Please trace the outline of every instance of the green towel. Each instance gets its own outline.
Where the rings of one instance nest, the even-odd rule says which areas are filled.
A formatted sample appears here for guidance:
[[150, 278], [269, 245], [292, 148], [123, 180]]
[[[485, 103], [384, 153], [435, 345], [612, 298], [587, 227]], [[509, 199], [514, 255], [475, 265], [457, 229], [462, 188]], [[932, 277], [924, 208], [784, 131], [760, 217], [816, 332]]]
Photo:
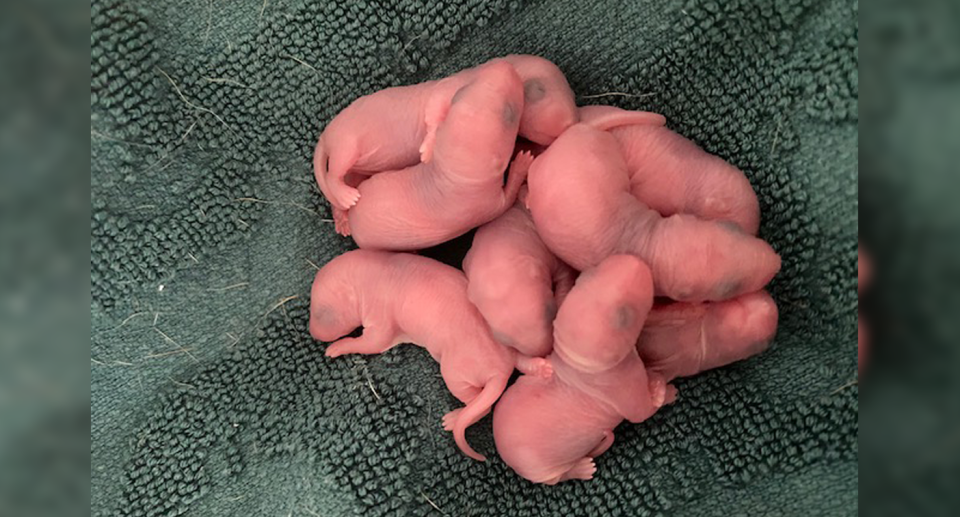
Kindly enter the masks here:
[[[858, 388], [855, 383], [858, 120], [858, 8], [856, 2], [771, 1], [523, 2], [517, 0], [304, 2], [296, 0], [252, 0], [248, 2], [95, 0], [92, 7], [91, 61], [92, 505], [94, 515], [448, 515], [453, 516], [856, 515], [858, 506]], [[312, 148], [324, 124], [355, 97], [383, 88], [437, 78], [507, 53], [533, 53], [549, 58], [562, 68], [581, 101], [657, 111], [666, 115], [670, 127], [744, 170], [758, 193], [763, 216], [761, 233], [783, 257], [783, 269], [770, 286], [782, 312], [779, 334], [771, 350], [747, 361], [678, 382], [679, 400], [642, 424], [619, 426], [613, 447], [598, 459], [596, 479], [548, 487], [531, 485], [511, 472], [495, 454], [489, 417], [468, 431], [468, 440], [491, 459], [481, 464], [463, 456], [440, 426], [440, 417], [459, 403], [445, 390], [437, 366], [421, 348], [405, 345], [380, 356], [326, 359], [307, 331], [309, 288], [316, 268], [354, 245], [334, 233], [327, 204], [315, 187], [311, 164]], [[457, 266], [469, 236], [431, 252]]]

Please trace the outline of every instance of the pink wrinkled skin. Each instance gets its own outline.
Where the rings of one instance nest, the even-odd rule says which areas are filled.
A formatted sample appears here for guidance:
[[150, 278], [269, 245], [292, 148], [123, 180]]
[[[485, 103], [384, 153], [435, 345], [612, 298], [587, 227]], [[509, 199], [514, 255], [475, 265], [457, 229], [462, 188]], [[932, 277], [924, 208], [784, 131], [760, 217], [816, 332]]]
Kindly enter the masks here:
[[528, 173], [529, 196], [525, 199], [541, 238], [556, 255], [577, 270], [586, 270], [614, 253], [628, 253], [643, 259], [653, 272], [656, 295], [689, 302], [724, 300], [762, 289], [780, 269], [780, 258], [766, 242], [744, 232], [736, 225], [705, 220], [694, 215], [680, 214], [664, 217], [633, 195], [628, 166], [622, 155], [618, 140], [610, 134], [584, 124], [578, 124], [570, 128], [533, 162]]
[[673, 390], [656, 374], [649, 376], [637, 352], [636, 341], [653, 301], [653, 287], [649, 269], [636, 256], [616, 255], [608, 258], [595, 268], [582, 274], [561, 307], [556, 319], [554, 352], [547, 358], [553, 369], [553, 375], [523, 375], [508, 389], [494, 410], [494, 436], [499, 454], [505, 463], [526, 479], [537, 483], [552, 484], [571, 479], [591, 479], [596, 470], [593, 459], [607, 450], [614, 441], [613, 429], [625, 419], [635, 423], [645, 420], [673, 396]]
[[[431, 159], [437, 128], [446, 116], [456, 92], [474, 80], [482, 65], [458, 73], [444, 79], [385, 89], [357, 99], [338, 114], [326, 127], [318, 140], [314, 153], [314, 171], [318, 185], [335, 210], [347, 210], [356, 204], [362, 194], [356, 187], [364, 178], [379, 172], [403, 169]], [[576, 122], [578, 115], [573, 92], [559, 68], [547, 59], [528, 55], [510, 55], [502, 59], [515, 68], [521, 79], [525, 95], [525, 105], [520, 119], [519, 134], [529, 140], [544, 145], [549, 144], [568, 127]]]
[[764, 291], [744, 295], [727, 301], [708, 303], [674, 303], [653, 307], [637, 342], [638, 353], [649, 371], [658, 373], [668, 381], [678, 377], [692, 376], [707, 370], [724, 366], [750, 357], [766, 350], [776, 333], [778, 316], [777, 306], [771, 296]]
[[409, 168], [375, 175], [360, 183], [361, 200], [338, 221], [341, 232], [351, 234], [360, 248], [402, 251], [420, 249], [447, 241], [497, 217], [513, 205], [531, 159], [530, 155], [521, 155], [512, 163], [505, 186], [502, 178], [512, 155], [523, 102], [523, 84], [513, 67], [504, 61], [498, 60], [485, 64], [476, 72], [475, 79], [458, 91], [446, 117], [438, 129], [432, 160]]
[[483, 316], [498, 342], [514, 348], [522, 354], [533, 357], [543, 357], [551, 352], [553, 344], [553, 321], [562, 298], [572, 287], [576, 273], [548, 250], [537, 234], [532, 219], [519, 202], [501, 216], [477, 230], [472, 245], [463, 262], [463, 269], [469, 281], [468, 296]]
[[760, 225], [760, 210], [756, 194], [743, 172], [719, 158], [704, 151], [692, 142], [666, 128], [648, 125], [629, 125], [610, 130], [620, 143], [630, 174], [631, 191], [637, 199], [664, 216], [684, 213], [715, 221], [727, 221], [736, 225], [749, 235], [756, 235]]
[[[449, 391], [466, 405], [445, 415], [443, 421], [445, 429], [452, 431], [457, 445], [467, 456], [481, 461], [485, 458], [473, 450], [466, 441], [465, 430], [488, 413], [505, 388], [515, 366], [523, 371], [537, 373], [544, 368], [544, 360], [517, 359], [515, 352], [494, 342], [480, 314], [466, 297], [467, 280], [459, 270], [430, 259], [409, 254], [354, 250], [334, 258], [319, 271], [313, 283], [309, 326], [312, 337], [322, 341], [336, 341], [327, 346], [326, 355], [332, 357], [348, 354], [379, 354], [401, 343], [415, 343], [425, 348], [440, 365], [441, 374]], [[343, 337], [361, 326], [364, 332], [360, 337]]]

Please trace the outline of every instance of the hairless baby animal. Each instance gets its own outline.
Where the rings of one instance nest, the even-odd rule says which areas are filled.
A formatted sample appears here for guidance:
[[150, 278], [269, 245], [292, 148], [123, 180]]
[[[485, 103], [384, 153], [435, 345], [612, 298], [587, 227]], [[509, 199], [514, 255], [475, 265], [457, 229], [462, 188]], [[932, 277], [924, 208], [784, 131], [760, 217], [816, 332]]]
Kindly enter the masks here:
[[541, 357], [551, 353], [553, 342], [553, 322], [557, 309], [576, 278], [576, 272], [550, 252], [539, 237], [529, 214], [519, 200], [513, 207], [496, 219], [478, 229], [470, 249], [463, 260], [463, 269], [468, 279], [468, 296], [484, 317], [498, 341], [532, 357]]
[[511, 163], [505, 186], [503, 178], [513, 151], [523, 104], [523, 85], [513, 66], [503, 60], [494, 60], [478, 69], [469, 83], [458, 91], [443, 122], [439, 125], [432, 160], [405, 169], [378, 174], [359, 184], [362, 199], [346, 212], [340, 228], [351, 235], [361, 248], [402, 251], [420, 249], [447, 241], [499, 216], [514, 203], [532, 157], [522, 153]]
[[653, 288], [649, 268], [637, 258], [629, 255], [613, 255], [582, 274], [560, 307], [554, 327], [554, 351], [547, 359], [553, 367], [553, 376], [522, 376], [507, 390], [494, 410], [494, 436], [501, 459], [523, 477], [537, 483], [553, 484], [570, 479], [591, 479], [596, 469], [593, 459], [607, 450], [614, 441], [613, 429], [625, 419], [635, 423], [646, 420], [675, 394], [660, 375], [648, 373], [637, 352], [636, 341], [653, 301]]
[[[340, 212], [354, 206], [362, 194], [355, 185], [365, 177], [380, 172], [401, 169], [431, 160], [438, 127], [447, 115], [454, 97], [461, 88], [473, 81], [482, 65], [458, 73], [446, 78], [413, 85], [388, 88], [357, 99], [338, 114], [326, 127], [317, 142], [314, 154], [314, 172], [321, 191], [330, 202], [336, 217], [341, 218]], [[530, 55], [510, 55], [501, 59], [514, 67], [521, 78], [524, 97], [523, 109], [519, 121], [519, 134], [529, 140], [542, 145], [549, 144], [577, 119], [578, 114], [572, 90], [560, 69], [547, 59]]]
[[526, 200], [541, 238], [556, 255], [576, 269], [582, 270], [596, 265], [606, 257], [618, 253], [634, 254], [644, 260], [652, 270], [656, 294], [680, 301], [707, 301], [727, 299], [764, 288], [780, 268], [780, 258], [767, 243], [745, 232], [738, 225], [706, 220], [689, 214], [675, 214], [665, 218], [638, 199], [631, 191], [630, 174], [617, 139], [609, 133], [582, 123], [572, 126], [530, 165], [528, 175], [529, 194]]
[[[450, 412], [443, 419], [444, 428], [452, 431], [458, 447], [469, 457], [482, 461], [484, 457], [473, 450], [466, 441], [465, 430], [488, 413], [505, 388], [514, 368], [536, 375], [550, 373], [549, 364], [543, 359], [526, 358], [495, 342], [480, 315], [466, 297], [467, 281], [462, 272], [434, 260], [410, 254], [363, 250], [354, 250], [334, 258], [317, 273], [312, 287], [309, 329], [312, 336], [321, 341], [337, 340], [327, 347], [326, 356], [333, 357], [352, 353], [379, 354], [401, 343], [414, 343], [424, 347], [439, 364], [442, 377], [450, 392], [466, 405]], [[358, 337], [342, 337], [361, 326], [364, 332]]]

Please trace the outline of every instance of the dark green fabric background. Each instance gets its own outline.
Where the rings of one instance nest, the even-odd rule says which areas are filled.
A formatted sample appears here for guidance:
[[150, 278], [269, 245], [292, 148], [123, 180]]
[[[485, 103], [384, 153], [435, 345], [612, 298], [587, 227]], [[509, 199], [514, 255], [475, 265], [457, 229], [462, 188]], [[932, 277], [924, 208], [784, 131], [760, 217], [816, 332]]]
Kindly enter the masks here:
[[[338, 2], [177, 0], [138, 3], [106, 0], [92, 3], [91, 63], [92, 501], [93, 515], [556, 515], [856, 515], [858, 504], [858, 390], [855, 380], [858, 102], [857, 2], [571, 2], [467, 1]], [[762, 233], [784, 258], [783, 270], [770, 287], [781, 308], [781, 330], [771, 350], [749, 361], [679, 382], [680, 400], [643, 424], [620, 426], [613, 448], [599, 459], [595, 481], [536, 487], [513, 475], [494, 453], [488, 418], [470, 430], [469, 440], [492, 459], [483, 465], [461, 455], [439, 425], [441, 415], [458, 404], [444, 389], [437, 366], [422, 349], [406, 346], [377, 357], [327, 360], [305, 329], [313, 269], [353, 246], [333, 233], [326, 203], [314, 187], [310, 161], [314, 142], [324, 124], [353, 98], [381, 88], [436, 78], [510, 52], [539, 53], [560, 65], [583, 103], [603, 102], [665, 113], [671, 127], [743, 169], [759, 193], [763, 215]], [[452, 261], [464, 241], [436, 253]]]

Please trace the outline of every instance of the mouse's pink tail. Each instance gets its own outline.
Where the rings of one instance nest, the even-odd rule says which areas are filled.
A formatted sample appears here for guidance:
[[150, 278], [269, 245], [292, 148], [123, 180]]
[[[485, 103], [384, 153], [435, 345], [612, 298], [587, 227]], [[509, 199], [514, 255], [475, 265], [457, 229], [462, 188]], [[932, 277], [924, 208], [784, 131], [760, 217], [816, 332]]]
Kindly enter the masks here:
[[317, 183], [320, 188], [322, 193], [326, 196], [328, 195], [326, 188], [326, 178], [328, 170], [328, 156], [326, 146], [323, 137], [321, 136], [315, 148], [313, 159], [314, 172]]
[[662, 115], [650, 112], [626, 110], [610, 106], [591, 105], [578, 108], [580, 122], [598, 130], [607, 131], [619, 127], [633, 125], [645, 125], [664, 126], [667, 119]]
[[455, 441], [462, 452], [471, 458], [480, 461], [485, 461], [485, 457], [474, 450], [467, 441], [465, 434], [466, 429], [484, 417], [492, 408], [506, 388], [509, 376], [491, 378], [478, 395], [465, 406], [458, 416], [453, 432]]

